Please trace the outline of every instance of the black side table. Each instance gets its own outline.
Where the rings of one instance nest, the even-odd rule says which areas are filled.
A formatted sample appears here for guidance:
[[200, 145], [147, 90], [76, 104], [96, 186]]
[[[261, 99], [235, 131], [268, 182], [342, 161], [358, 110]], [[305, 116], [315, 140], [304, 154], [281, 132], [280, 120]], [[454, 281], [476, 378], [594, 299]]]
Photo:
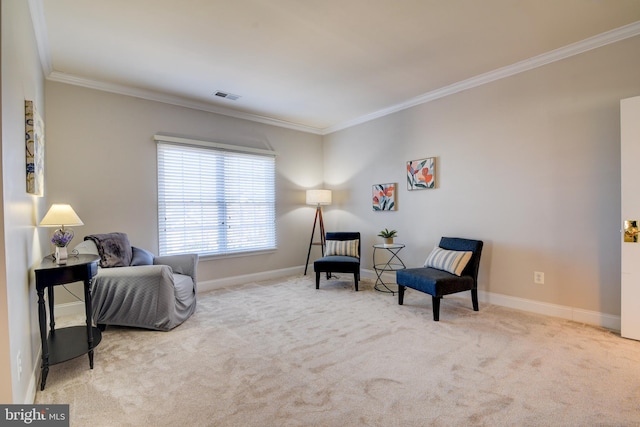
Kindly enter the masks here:
[[[54, 259], [50, 256], [45, 257], [35, 269], [40, 334], [42, 343], [42, 365], [40, 390], [44, 390], [50, 365], [60, 363], [88, 353], [90, 368], [93, 369], [93, 350], [101, 340], [101, 331], [92, 325], [91, 294], [90, 283], [91, 279], [97, 272], [99, 257], [96, 255], [82, 254], [77, 256], [70, 256], [65, 265], [58, 265]], [[74, 326], [56, 330], [54, 315], [54, 297], [53, 286], [84, 281], [85, 312], [86, 316], [86, 326]], [[47, 338], [47, 315], [44, 297], [44, 289], [47, 288], [48, 295], [50, 322], [49, 335]]]
[[[375, 290], [382, 292], [394, 294], [397, 292], [387, 286], [391, 284], [385, 284], [382, 278], [383, 273], [389, 271], [395, 271], [407, 268], [406, 267], [402, 260], [399, 258], [398, 253], [406, 246], [403, 244], [375, 244], [373, 247], [373, 264], [374, 270], [377, 276], [376, 282], [374, 286]], [[383, 249], [389, 252], [390, 256], [386, 263], [380, 263], [376, 264], [376, 250]], [[379, 288], [378, 285], [381, 285], [384, 289]]]

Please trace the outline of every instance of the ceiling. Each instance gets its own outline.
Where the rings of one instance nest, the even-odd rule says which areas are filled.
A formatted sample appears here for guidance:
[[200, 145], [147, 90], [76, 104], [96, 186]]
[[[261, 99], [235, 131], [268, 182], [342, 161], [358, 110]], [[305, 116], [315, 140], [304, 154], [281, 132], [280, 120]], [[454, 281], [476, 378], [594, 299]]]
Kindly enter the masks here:
[[[640, 35], [640, 0], [108, 0], [29, 0], [39, 51], [47, 79], [177, 104], [320, 134], [325, 134], [395, 111], [623, 39]], [[240, 96], [236, 101], [214, 95], [218, 91]]]

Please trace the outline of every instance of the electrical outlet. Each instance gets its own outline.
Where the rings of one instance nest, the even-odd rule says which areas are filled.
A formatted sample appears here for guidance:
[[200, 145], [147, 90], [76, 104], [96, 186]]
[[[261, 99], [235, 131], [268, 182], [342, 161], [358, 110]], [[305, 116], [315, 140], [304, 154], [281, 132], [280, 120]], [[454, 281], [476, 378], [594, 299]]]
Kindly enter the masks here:
[[544, 284], [544, 272], [536, 272], [538, 271], [534, 272], [534, 283], [537, 284]]
[[21, 352], [19, 351], [17, 355], [17, 366], [18, 376], [18, 380], [21, 380], [22, 372], [23, 368], [22, 367], [22, 363]]

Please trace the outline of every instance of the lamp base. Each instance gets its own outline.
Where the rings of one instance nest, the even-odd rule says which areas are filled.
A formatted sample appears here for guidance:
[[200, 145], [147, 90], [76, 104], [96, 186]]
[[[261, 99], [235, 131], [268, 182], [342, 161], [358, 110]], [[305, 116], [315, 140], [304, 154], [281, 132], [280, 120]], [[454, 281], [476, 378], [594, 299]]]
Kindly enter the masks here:
[[60, 265], [63, 265], [67, 263], [68, 255], [67, 247], [57, 247], [56, 245], [55, 251], [55, 255], [56, 263]]

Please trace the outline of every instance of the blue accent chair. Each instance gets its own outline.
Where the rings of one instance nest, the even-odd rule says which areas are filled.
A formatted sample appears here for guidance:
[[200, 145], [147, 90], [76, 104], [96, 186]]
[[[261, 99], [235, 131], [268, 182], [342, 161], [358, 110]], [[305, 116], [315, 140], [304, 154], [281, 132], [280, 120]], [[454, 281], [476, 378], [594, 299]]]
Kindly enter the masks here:
[[[358, 284], [360, 276], [360, 257], [333, 255], [324, 256], [314, 262], [314, 270], [316, 274], [316, 289], [319, 289], [320, 279], [321, 273], [326, 273], [327, 280], [331, 277], [331, 273], [350, 273], [354, 275], [355, 291], [358, 291]], [[358, 255], [361, 256], [361, 241], [359, 232], [327, 232], [325, 241], [336, 240], [344, 241], [347, 240], [358, 240]]]
[[462, 272], [460, 277], [448, 272], [429, 267], [414, 268], [396, 271], [396, 281], [398, 285], [398, 304], [403, 305], [404, 293], [407, 287], [432, 295], [433, 321], [439, 321], [440, 300], [445, 295], [471, 290], [473, 310], [478, 311], [477, 279], [481, 254], [483, 246], [483, 241], [458, 238], [442, 237], [439, 245], [442, 249], [458, 251], [469, 251], [473, 253], [467, 265]]

